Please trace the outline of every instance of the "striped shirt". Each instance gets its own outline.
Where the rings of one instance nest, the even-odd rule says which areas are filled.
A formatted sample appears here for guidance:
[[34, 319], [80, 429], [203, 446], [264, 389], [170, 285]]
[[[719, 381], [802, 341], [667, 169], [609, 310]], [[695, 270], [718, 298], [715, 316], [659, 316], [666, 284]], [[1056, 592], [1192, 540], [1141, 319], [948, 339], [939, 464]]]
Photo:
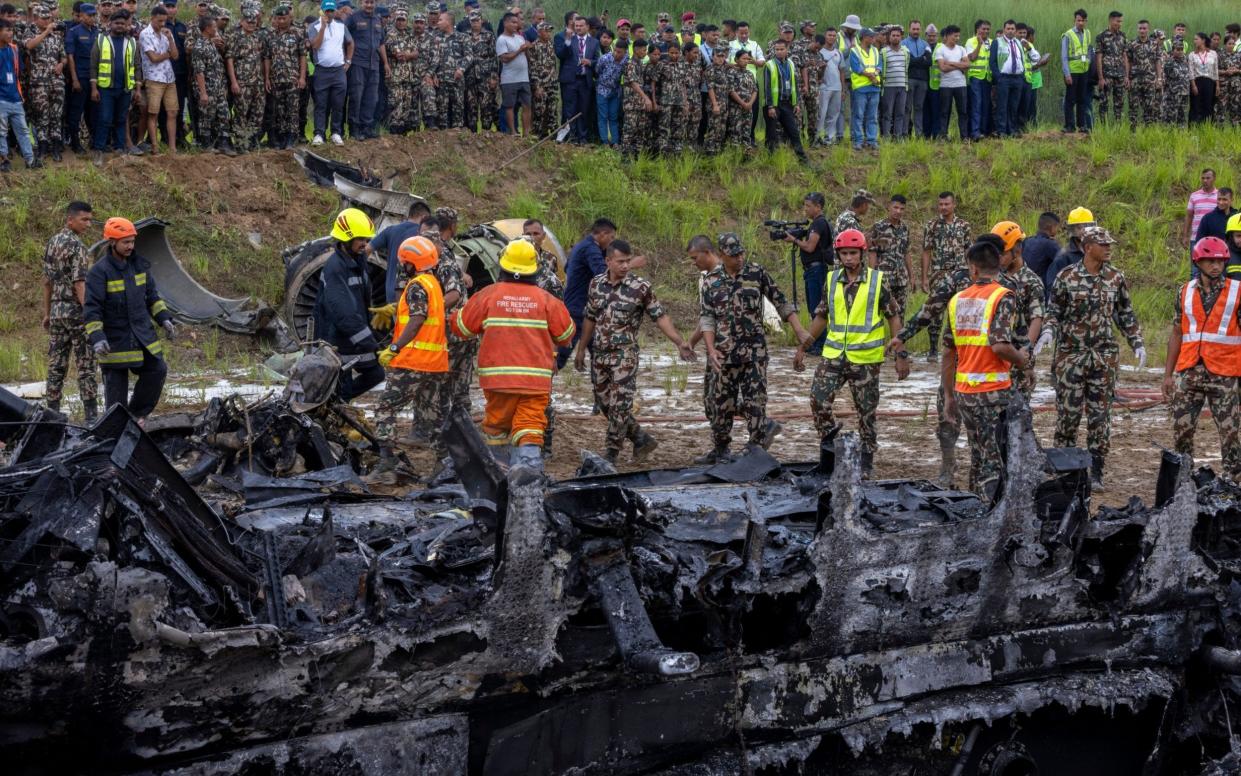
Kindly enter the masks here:
[[909, 57], [909, 51], [902, 47], [895, 48], [887, 47], [882, 50], [884, 61], [884, 76], [883, 87], [888, 88], [907, 88], [907, 68]]
[[1208, 193], [1200, 189], [1190, 194], [1187, 209], [1193, 216], [1190, 233], [1191, 237], [1197, 235], [1200, 223], [1204, 215], [1217, 208], [1218, 188]]

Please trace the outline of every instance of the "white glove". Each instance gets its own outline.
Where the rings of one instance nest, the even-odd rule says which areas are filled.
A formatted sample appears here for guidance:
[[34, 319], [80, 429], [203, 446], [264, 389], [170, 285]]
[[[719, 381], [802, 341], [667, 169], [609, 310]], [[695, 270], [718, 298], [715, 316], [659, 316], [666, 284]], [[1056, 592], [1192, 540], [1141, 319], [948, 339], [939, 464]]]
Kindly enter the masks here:
[[177, 328], [172, 320], [166, 320], [163, 324], [163, 326], [169, 339], [175, 339], [177, 332]]
[[96, 354], [101, 356], [110, 353], [110, 346], [107, 340], [100, 340], [94, 344], [93, 349]]
[[1134, 353], [1138, 361], [1138, 368], [1141, 369], [1145, 367], [1147, 362], [1147, 357], [1146, 350], [1144, 347], [1140, 347], [1135, 349]]
[[1053, 336], [1051, 331], [1043, 331], [1033, 349], [1033, 354], [1037, 356], [1048, 345], [1052, 342]]

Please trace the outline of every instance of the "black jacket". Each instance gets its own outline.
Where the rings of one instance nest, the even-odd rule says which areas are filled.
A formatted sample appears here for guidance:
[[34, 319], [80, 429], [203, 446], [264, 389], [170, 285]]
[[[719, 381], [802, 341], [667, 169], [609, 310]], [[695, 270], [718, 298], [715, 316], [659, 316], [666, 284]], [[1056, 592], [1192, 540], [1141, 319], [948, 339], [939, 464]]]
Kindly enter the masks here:
[[85, 303], [84, 308], [85, 330], [93, 345], [106, 339], [111, 351], [97, 359], [104, 368], [125, 368], [142, 365], [144, 350], [158, 357], [163, 351], [152, 319], [161, 325], [173, 317], [160, 297], [147, 260], [133, 252], [127, 261], [118, 261], [109, 250], [88, 272], [85, 284]]
[[322, 270], [322, 285], [315, 309], [315, 336], [334, 346], [341, 355], [374, 354], [379, 346], [369, 325], [370, 315], [368, 309], [371, 302], [371, 285], [366, 258], [354, 259], [345, 252], [339, 243]]

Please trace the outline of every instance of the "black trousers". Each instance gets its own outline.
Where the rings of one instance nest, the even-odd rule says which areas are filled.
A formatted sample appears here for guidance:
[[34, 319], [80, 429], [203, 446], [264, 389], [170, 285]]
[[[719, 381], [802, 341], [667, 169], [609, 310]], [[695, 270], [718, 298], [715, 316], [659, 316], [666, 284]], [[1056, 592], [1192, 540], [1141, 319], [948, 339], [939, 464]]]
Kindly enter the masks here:
[[774, 151], [778, 141], [777, 127], [799, 157], [805, 155], [800, 135], [800, 130], [795, 112], [791, 102], [783, 99], [776, 108], [774, 117], [770, 115], [768, 110], [764, 109], [765, 126], [766, 130], [766, 144], [769, 151]]
[[1190, 94], [1190, 106], [1189, 121], [1194, 124], [1212, 120], [1218, 83], [1214, 80], [1206, 77], [1200, 77], [1193, 80], [1197, 90], [1197, 94]]
[[[161, 396], [167, 373], [166, 363], [161, 356], [154, 355], [143, 349], [143, 363], [139, 366], [128, 367], [104, 366], [102, 370], [105, 398], [105, 406], [109, 408], [116, 404], [124, 405], [134, 417], [142, 419], [153, 411]], [[131, 372], [138, 376], [131, 396], [129, 392], [129, 376]]]
[[[338, 386], [338, 392], [342, 401], [348, 403], [381, 383], [385, 380], [385, 370], [374, 357], [367, 361], [343, 370], [340, 376]], [[342, 360], [348, 361], [352, 356], [342, 355]]]
[[959, 135], [963, 140], [970, 136], [968, 125], [967, 98], [967, 87], [944, 87], [939, 88], [939, 125], [937, 129], [937, 135], [942, 138], [947, 138], [954, 104], [956, 109], [957, 120]]
[[1064, 106], [1064, 130], [1068, 132], [1076, 131], [1087, 132], [1091, 130], [1090, 88], [1088, 74], [1072, 74], [1072, 84], [1065, 87]]

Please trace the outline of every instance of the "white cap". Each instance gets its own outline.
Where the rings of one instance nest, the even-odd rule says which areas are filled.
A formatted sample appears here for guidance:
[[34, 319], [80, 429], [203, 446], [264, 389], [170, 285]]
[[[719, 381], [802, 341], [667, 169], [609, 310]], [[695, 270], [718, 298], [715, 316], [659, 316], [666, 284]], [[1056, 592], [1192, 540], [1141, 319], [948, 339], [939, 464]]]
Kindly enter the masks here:
[[856, 32], [861, 30], [861, 24], [859, 16], [855, 14], [846, 15], [846, 19], [841, 23], [840, 27], [852, 30]]

